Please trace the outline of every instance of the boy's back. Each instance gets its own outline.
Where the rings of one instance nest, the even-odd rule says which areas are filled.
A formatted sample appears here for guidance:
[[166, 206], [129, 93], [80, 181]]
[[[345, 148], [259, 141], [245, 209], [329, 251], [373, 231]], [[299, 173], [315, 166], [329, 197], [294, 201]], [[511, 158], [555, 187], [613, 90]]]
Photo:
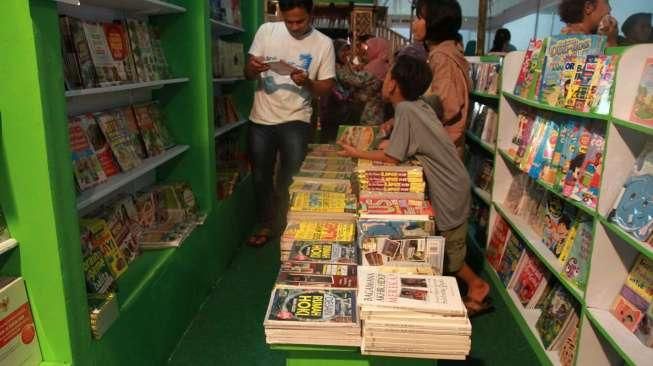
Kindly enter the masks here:
[[452, 141], [431, 107], [421, 100], [413, 101], [405, 101], [395, 105], [395, 122], [389, 145], [385, 150], [386, 154], [400, 161], [404, 161], [413, 156], [422, 164], [429, 191], [429, 197], [436, 212], [436, 221], [439, 230], [444, 231], [458, 227], [468, 219], [471, 197], [470, 179], [465, 167], [460, 159]]

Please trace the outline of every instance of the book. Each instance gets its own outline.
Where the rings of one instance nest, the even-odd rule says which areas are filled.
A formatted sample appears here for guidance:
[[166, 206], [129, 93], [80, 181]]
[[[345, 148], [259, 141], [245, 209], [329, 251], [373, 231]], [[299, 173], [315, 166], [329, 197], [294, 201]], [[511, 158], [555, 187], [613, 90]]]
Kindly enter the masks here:
[[634, 122], [651, 126], [653, 123], [653, 57], [650, 57], [645, 60], [644, 66], [637, 90], [637, 94], [634, 101], [630, 118]]
[[95, 152], [91, 146], [82, 126], [81, 121], [78, 117], [74, 117], [69, 120], [69, 136], [72, 156], [73, 172], [80, 191], [82, 191], [106, 181], [107, 177], [101, 165]]
[[565, 326], [571, 319], [575, 313], [575, 307], [574, 300], [562, 285], [557, 285], [549, 297], [549, 301], [544, 308], [540, 316], [536, 322], [535, 327], [539, 335], [545, 349], [552, 350], [552, 346], [561, 335]]
[[361, 150], [372, 150], [378, 146], [379, 140], [380, 128], [377, 126], [352, 126], [340, 125], [338, 131], [336, 139], [337, 143], [349, 145]]
[[81, 226], [80, 231], [81, 236], [82, 266], [84, 272], [86, 285], [87, 293], [92, 294], [103, 294], [107, 292], [114, 283], [114, 278], [110, 270], [105, 261], [103, 254], [98, 248], [93, 245], [92, 234], [89, 229]]
[[422, 237], [433, 236], [435, 233], [435, 223], [431, 220], [404, 220], [397, 217], [397, 219], [387, 220], [361, 219], [357, 220], [356, 224], [357, 232], [357, 239], [358, 243], [362, 243], [368, 237], [372, 237], [385, 236], [394, 239], [400, 239], [414, 237]]
[[0, 296], [2, 299], [2, 303], [0, 307], [0, 324], [4, 324], [3, 331], [3, 340], [0, 344], [0, 365], [11, 366], [9, 365], [36, 366], [41, 364], [42, 359], [38, 337], [33, 316], [31, 310], [25, 283], [24, 279], [20, 277], [0, 277]]
[[291, 260], [282, 263], [279, 273], [276, 280], [276, 286], [281, 287], [324, 287], [357, 289], [357, 264], [341, 263], [309, 262], [296, 262]]
[[[137, 73], [133, 61], [133, 57], [130, 43], [125, 23], [119, 21], [115, 21], [112, 23], [104, 23], [102, 24], [111, 58], [120, 77], [124, 77], [124, 79], [120, 80], [121, 83], [137, 81]], [[120, 71], [124, 73], [124, 75], [120, 75]]]
[[602, 63], [601, 72], [599, 83], [594, 95], [590, 108], [591, 112], [599, 114], [609, 114], [611, 106], [617, 63], [619, 59], [619, 55], [607, 55], [600, 59]]
[[98, 86], [98, 77], [95, 66], [94, 66], [84, 27], [84, 21], [70, 17], [64, 17], [69, 27], [77, 59], [82, 85], [85, 88], [93, 88]]
[[133, 110], [131, 106], [127, 106], [110, 111], [114, 116], [118, 122], [119, 125], [125, 127], [128, 133], [128, 142], [136, 153], [139, 159], [143, 160], [148, 157], [146, 148], [140, 133], [137, 120]]
[[265, 326], [269, 325], [296, 324], [300, 326], [304, 324], [314, 325], [318, 324], [325, 327], [354, 327], [358, 325], [356, 294], [355, 290], [325, 289], [317, 288], [313, 289], [303, 288], [298, 289], [292, 288], [275, 288], [272, 292], [264, 322]]
[[585, 59], [574, 54], [564, 55], [563, 62], [550, 65], [550, 72], [546, 74], [542, 81], [541, 93], [539, 98], [541, 102], [550, 105], [564, 108], [566, 99], [577, 72], [577, 67], [582, 67]]
[[152, 51], [154, 58], [154, 63], [155, 77], [158, 79], [167, 79], [172, 76], [168, 62], [164, 52], [159, 29], [156, 25], [148, 24], [149, 35], [150, 41], [152, 47]]
[[601, 77], [601, 70], [603, 66], [603, 55], [587, 55], [582, 68], [578, 68], [574, 79], [571, 85], [565, 101], [565, 107], [571, 109], [583, 112], [589, 112], [596, 91]]
[[529, 45], [524, 57], [516, 83], [514, 91], [515, 95], [525, 98], [532, 98], [537, 95], [542, 75], [541, 76], [545, 54], [547, 47], [547, 40], [542, 40], [534, 39], [529, 42]]
[[116, 118], [115, 115], [109, 112], [101, 112], [94, 115], [94, 116], [108, 143], [114, 156], [122, 171], [128, 171], [140, 165], [141, 160], [135, 148], [133, 137], [128, 128], [125, 120]]
[[532, 254], [527, 252], [527, 257], [523, 260], [525, 261], [520, 268], [518, 272], [515, 272], [516, 280], [512, 283], [510, 287], [515, 293], [523, 306], [527, 306], [543, 280], [547, 272], [542, 263]]
[[114, 279], [119, 278], [126, 270], [128, 265], [128, 261], [124, 256], [113, 236], [106, 221], [98, 218], [85, 218], [81, 220], [81, 225], [89, 230], [91, 235], [91, 242], [93, 247], [99, 249], [102, 253], [106, 263]]
[[511, 236], [510, 226], [508, 224], [500, 215], [496, 215], [494, 225], [488, 246], [487, 245], [486, 256], [488, 263], [497, 271], [499, 271], [499, 266], [501, 262], [508, 240]]
[[127, 19], [127, 28], [136, 71], [138, 77], [138, 81], [143, 82], [153, 81], [157, 80], [156, 63], [156, 59], [150, 38], [150, 33], [147, 22], [135, 19]]
[[413, 275], [409, 274], [385, 273], [380, 267], [362, 266], [358, 270], [359, 296], [358, 300], [361, 307], [372, 306], [394, 307], [400, 309], [420, 311], [445, 315], [464, 316], [466, 312], [455, 278], [446, 276]]
[[128, 81], [124, 65], [121, 60], [116, 60], [113, 55], [109, 47], [103, 25], [101, 23], [84, 21], [83, 26], [91, 57], [96, 73], [99, 86], [103, 87], [120, 84]]
[[348, 193], [352, 192], [351, 182], [347, 180], [332, 180], [315, 178], [299, 177], [295, 176], [292, 183], [289, 188], [289, 192], [300, 191], [321, 191], [325, 192]]
[[525, 244], [515, 235], [511, 235], [506, 245], [505, 250], [498, 267], [497, 274], [506, 287], [507, 287], [517, 268], [522, 257], [527, 255], [525, 251]]
[[91, 113], [73, 117], [74, 123], [79, 122], [98, 159], [99, 163], [107, 178], [115, 175], [119, 173], [120, 169], [111, 151], [110, 147], [97, 122]]
[[434, 215], [433, 209], [428, 201], [387, 198], [361, 197], [359, 204], [359, 218], [380, 219], [398, 217], [408, 220], [427, 220]]
[[290, 197], [290, 211], [295, 212], [311, 212], [322, 213], [345, 214], [354, 214], [356, 210], [355, 196], [342, 193], [330, 192], [319, 192], [293, 191]]
[[443, 274], [444, 255], [445, 241], [443, 237], [428, 237], [404, 239], [393, 239], [384, 236], [380, 237], [367, 237], [360, 242], [361, 258], [362, 265], [367, 266], [401, 267], [409, 270], [412, 269], [421, 273], [426, 273], [424, 269], [429, 269], [430, 274], [441, 275]]
[[562, 274], [567, 278], [576, 286], [581, 289], [585, 289], [589, 273], [589, 264], [592, 251], [593, 233], [593, 226], [591, 221], [582, 221], [576, 230], [573, 244], [564, 264]]
[[99, 340], [117, 319], [119, 316], [119, 306], [116, 294], [114, 293], [109, 293], [99, 296], [95, 295], [89, 296], [88, 301], [89, 312], [92, 334], [94, 339]]
[[133, 109], [137, 122], [138, 127], [149, 157], [153, 157], [159, 155], [165, 151], [166, 144], [159, 131], [160, 126], [158, 126], [159, 121], [155, 120], [155, 117], [151, 114], [150, 103], [146, 103], [144, 104], [134, 105]]
[[324, 261], [328, 262], [358, 264], [358, 255], [357, 246], [350, 244], [343, 244], [338, 242], [320, 241], [313, 241], [295, 240], [290, 250], [289, 260], [294, 261], [320, 262]]
[[61, 34], [62, 50], [64, 69], [64, 77], [65, 85], [67, 90], [73, 90], [82, 88], [84, 85], [81, 73], [71, 24], [74, 20], [67, 16], [59, 16], [59, 26]]

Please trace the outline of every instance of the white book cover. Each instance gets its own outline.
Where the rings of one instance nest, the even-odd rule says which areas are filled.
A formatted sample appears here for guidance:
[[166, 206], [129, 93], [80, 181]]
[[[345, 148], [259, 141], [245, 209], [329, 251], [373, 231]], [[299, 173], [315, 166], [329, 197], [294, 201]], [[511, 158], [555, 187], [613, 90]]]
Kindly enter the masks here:
[[365, 266], [430, 267], [435, 275], [442, 275], [443, 271], [445, 240], [443, 237], [436, 236], [401, 239], [392, 239], [386, 236], [379, 237], [368, 237], [361, 241], [361, 263]]
[[360, 266], [358, 273], [359, 292], [358, 299], [361, 308], [369, 305], [401, 308], [408, 310], [418, 310], [441, 314], [459, 315], [463, 316], [466, 312], [455, 278], [448, 276], [413, 275], [394, 273], [384, 273], [380, 267]]
[[126, 71], [123, 63], [114, 59], [107, 41], [103, 25], [99, 23], [91, 22], [84, 22], [83, 26], [91, 56], [96, 72], [100, 86], [107, 86], [119, 84], [128, 81]]
[[15, 278], [1, 277], [0, 283], [0, 366], [13, 366], [17, 365], [26, 366], [35, 366], [40, 365], [42, 358], [38, 338], [36, 333], [35, 326], [26, 292], [25, 283], [22, 278]]

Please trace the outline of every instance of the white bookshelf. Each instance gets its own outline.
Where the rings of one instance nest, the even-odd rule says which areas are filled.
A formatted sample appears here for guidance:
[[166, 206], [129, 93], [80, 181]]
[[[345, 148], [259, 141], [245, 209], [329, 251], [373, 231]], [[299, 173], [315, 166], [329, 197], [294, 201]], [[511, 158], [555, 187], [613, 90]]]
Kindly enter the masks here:
[[167, 14], [182, 13], [187, 10], [183, 7], [165, 1], [155, 0], [52, 0], [59, 3], [60, 7], [64, 8], [68, 7], [89, 6], [121, 10], [129, 13], [141, 15], [160, 15]]
[[175, 78], [173, 79], [167, 79], [148, 82], [142, 82], [125, 84], [106, 87], [90, 88], [86, 89], [70, 90], [65, 92], [65, 96], [68, 98], [82, 97], [86, 96], [102, 94], [106, 94], [129, 91], [140, 89], [158, 89], [168, 85], [183, 83], [188, 82], [190, 78]]
[[[502, 71], [502, 94], [499, 103], [499, 117], [493, 186], [491, 197], [494, 206], [490, 215], [490, 234], [497, 215], [504, 217], [514, 231], [525, 240], [527, 245], [578, 301], [582, 309], [575, 364], [579, 366], [591, 366], [622, 364], [635, 365], [653, 365], [653, 349], [646, 347], [609, 312], [637, 256], [642, 253], [653, 260], [653, 247], [636, 239], [609, 220], [609, 214], [621, 190], [646, 142], [653, 139], [653, 127], [632, 123], [629, 119], [646, 58], [653, 57], [653, 44], [636, 46], [626, 49], [621, 56], [617, 70], [611, 116], [602, 116], [582, 113], [541, 105], [537, 101], [520, 99], [511, 95], [519, 73], [524, 52], [510, 52], [504, 60]], [[522, 108], [529, 108], [535, 111], [558, 114], [572, 118], [592, 118], [592, 123], [606, 124], [606, 145], [604, 153], [603, 172], [597, 210], [586, 208], [564, 196], [565, 203], [577, 206], [593, 221], [595, 228], [587, 286], [584, 291], [574, 286], [561, 275], [562, 265], [524, 220], [506, 211], [503, 202], [516, 175], [522, 174], [506, 153], [518, 124], [517, 113]], [[531, 315], [522, 312], [523, 319], [528, 323]], [[543, 348], [537, 352], [547, 352]]]

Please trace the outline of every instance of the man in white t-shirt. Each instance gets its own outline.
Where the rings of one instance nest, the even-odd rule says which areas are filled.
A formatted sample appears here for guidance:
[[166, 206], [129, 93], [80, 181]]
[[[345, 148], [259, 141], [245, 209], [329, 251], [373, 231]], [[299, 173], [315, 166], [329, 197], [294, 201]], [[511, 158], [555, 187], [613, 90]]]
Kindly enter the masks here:
[[[288, 202], [288, 188], [294, 174], [298, 171], [305, 156], [311, 129], [310, 123], [312, 112], [311, 97], [329, 94], [334, 84], [335, 72], [335, 55], [331, 39], [311, 27], [313, 0], [279, 0], [279, 6], [283, 22], [266, 23], [259, 28], [249, 51], [249, 58], [244, 72], [248, 79], [259, 81], [250, 115], [251, 121], [249, 143], [259, 220], [259, 230], [248, 240], [251, 246], [263, 246], [272, 235], [278, 235], [287, 214]], [[280, 157], [279, 168], [274, 185], [273, 176], [277, 153]]]

